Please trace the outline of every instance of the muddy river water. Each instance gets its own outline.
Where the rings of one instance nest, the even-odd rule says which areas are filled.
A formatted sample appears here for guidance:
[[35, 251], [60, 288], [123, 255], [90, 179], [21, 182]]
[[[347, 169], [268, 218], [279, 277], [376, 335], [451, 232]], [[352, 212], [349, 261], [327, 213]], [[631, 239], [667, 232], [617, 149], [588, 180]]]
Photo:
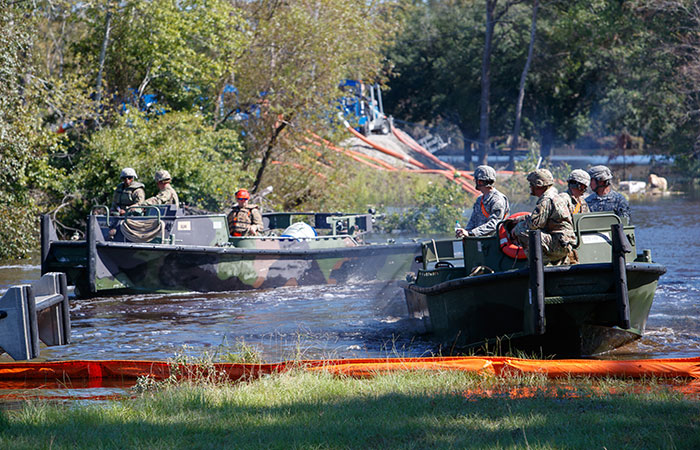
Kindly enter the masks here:
[[[167, 359], [182, 353], [195, 356], [203, 353], [228, 352], [241, 342], [257, 349], [267, 361], [295, 358], [332, 358], [430, 355], [439, 352], [449, 355], [449, 349], [440, 349], [419, 333], [420, 326], [408, 318], [402, 292], [396, 284], [371, 283], [360, 285], [281, 288], [272, 290], [243, 292], [134, 295], [71, 301], [72, 344], [62, 347], [41, 348], [41, 360], [82, 359]], [[608, 358], [653, 358], [699, 356], [700, 347], [700, 196], [684, 195], [632, 202], [632, 219], [636, 227], [638, 249], [651, 249], [653, 259], [667, 266], [668, 272], [661, 278], [644, 338], [604, 356]], [[0, 293], [12, 285], [36, 279], [40, 276], [38, 261], [0, 264]], [[9, 361], [8, 355], [1, 355], [0, 361]]]

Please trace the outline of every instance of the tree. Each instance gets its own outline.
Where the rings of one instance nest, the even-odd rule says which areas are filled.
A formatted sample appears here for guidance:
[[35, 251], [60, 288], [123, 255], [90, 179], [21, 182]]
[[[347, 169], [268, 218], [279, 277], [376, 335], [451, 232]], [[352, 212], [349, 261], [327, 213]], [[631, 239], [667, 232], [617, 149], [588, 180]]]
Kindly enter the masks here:
[[33, 42], [30, 23], [25, 20], [25, 5], [13, 5], [0, 2], [0, 243], [0, 259], [25, 257], [33, 246], [37, 211], [45, 199], [41, 189], [51, 190], [54, 173], [48, 165], [47, 152], [55, 143], [55, 139], [41, 129], [41, 121], [38, 116], [36, 92], [33, 88], [32, 51]]
[[532, 24], [530, 34], [530, 40], [527, 57], [521, 76], [516, 106], [515, 123], [513, 128], [512, 141], [509, 162], [509, 170], [515, 170], [515, 153], [518, 146], [520, 130], [522, 109], [525, 91], [525, 86], [529, 70], [533, 56], [536, 32], [537, 14], [539, 4], [538, 0], [534, 0], [532, 10]]
[[252, 117], [245, 123], [248, 166], [256, 168], [253, 192], [259, 188], [270, 163], [276, 154], [280, 156], [303, 143], [308, 129], [327, 129], [329, 121], [335, 114], [334, 102], [341, 94], [337, 86], [345, 78], [373, 80], [381, 74], [383, 42], [391, 36], [393, 24], [389, 17], [391, 2], [366, 2], [362, 0], [298, 0], [287, 2], [272, 0], [261, 0], [257, 2], [242, 2], [247, 23], [251, 24], [252, 36], [250, 44], [236, 62], [233, 80], [238, 94], [229, 98], [225, 106], [227, 111], [244, 111]]
[[[210, 115], [214, 112], [218, 92], [234, 70], [233, 62], [245, 46], [247, 25], [242, 19], [238, 10], [225, 0], [168, 0], [149, 2], [134, 0], [115, 2], [111, 0], [92, 0], [84, 16], [90, 32], [75, 47], [76, 54], [94, 66], [94, 78], [99, 84], [103, 68], [105, 88], [117, 105], [124, 102], [138, 105], [139, 100], [147, 93], [155, 94], [163, 107], [180, 110], [195, 107]], [[98, 94], [101, 86], [96, 86]]]

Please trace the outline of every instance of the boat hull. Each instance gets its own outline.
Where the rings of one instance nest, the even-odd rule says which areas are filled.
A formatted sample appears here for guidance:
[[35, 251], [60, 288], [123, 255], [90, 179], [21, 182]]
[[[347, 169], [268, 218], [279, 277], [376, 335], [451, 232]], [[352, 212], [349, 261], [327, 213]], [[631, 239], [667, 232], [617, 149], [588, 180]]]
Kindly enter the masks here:
[[[544, 268], [545, 292], [544, 306], [545, 332], [541, 335], [532, 329], [533, 313], [530, 290], [529, 268], [469, 277], [459, 275], [460, 268], [448, 268], [420, 272], [418, 282], [405, 287], [407, 305], [411, 316], [422, 321], [426, 331], [446, 346], [459, 348], [488, 345], [500, 351], [516, 349], [568, 356], [592, 355], [613, 349], [640, 337], [643, 333], [659, 277], [666, 271], [663, 266], [651, 263], [627, 263], [626, 268], [630, 318], [630, 329], [619, 329], [619, 315], [612, 264], [599, 263], [568, 266], [548, 266]], [[431, 282], [429, 278], [445, 280], [437, 283]]]
[[230, 247], [184, 246], [105, 242], [96, 244], [92, 253], [85, 242], [59, 242], [52, 242], [43, 270], [67, 272], [69, 284], [75, 285], [79, 296], [136, 292], [173, 292], [196, 291], [204, 292], [259, 289], [287, 286], [349, 283], [373, 280], [385, 281], [403, 279], [408, 272], [416, 271], [414, 259], [420, 252], [420, 245], [415, 243], [401, 244], [379, 244], [332, 248], [309, 248], [302, 243], [282, 249], [245, 249]]

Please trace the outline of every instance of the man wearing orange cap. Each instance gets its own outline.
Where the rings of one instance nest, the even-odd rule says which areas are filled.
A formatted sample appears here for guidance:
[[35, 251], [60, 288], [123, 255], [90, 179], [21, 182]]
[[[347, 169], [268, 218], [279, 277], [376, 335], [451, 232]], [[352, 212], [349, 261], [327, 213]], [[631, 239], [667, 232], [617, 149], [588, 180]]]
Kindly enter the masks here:
[[250, 194], [246, 189], [240, 189], [235, 195], [237, 204], [233, 207], [227, 218], [228, 221], [229, 231], [232, 236], [253, 236], [258, 234], [264, 227], [261, 213], [257, 205], [249, 204]]

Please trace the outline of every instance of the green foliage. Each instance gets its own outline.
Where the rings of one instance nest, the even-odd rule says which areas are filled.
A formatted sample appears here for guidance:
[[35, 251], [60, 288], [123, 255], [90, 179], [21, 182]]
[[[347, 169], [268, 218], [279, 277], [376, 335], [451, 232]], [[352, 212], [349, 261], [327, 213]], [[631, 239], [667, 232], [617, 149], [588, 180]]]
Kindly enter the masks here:
[[42, 128], [38, 114], [36, 92], [27, 81], [32, 79], [31, 52], [33, 42], [29, 24], [23, 20], [24, 10], [1, 4], [2, 10], [0, 17], [0, 244], [0, 259], [25, 257], [36, 243], [35, 228], [36, 223], [35, 216], [41, 204], [46, 201], [45, 194], [53, 189], [56, 172], [48, 166], [47, 152], [56, 144], [56, 138]]
[[138, 96], [147, 93], [157, 94], [160, 103], [175, 109], [190, 109], [196, 104], [211, 115], [214, 111], [216, 98], [226, 78], [232, 74], [234, 61], [244, 48], [246, 24], [241, 20], [239, 12], [230, 2], [223, 0], [167, 0], [148, 2], [133, 0], [122, 2], [110, 0], [92, 0], [85, 18], [90, 31], [75, 47], [77, 53], [91, 63], [96, 75], [98, 67], [97, 60], [103, 41], [107, 13], [111, 12], [111, 34], [105, 61], [104, 79], [107, 90], [121, 100], [130, 100], [132, 89], [138, 90]]
[[247, 162], [257, 171], [255, 187], [259, 187], [265, 172], [270, 169], [271, 161], [306, 144], [304, 140], [309, 129], [325, 135], [329, 116], [337, 111], [328, 112], [329, 106], [340, 94], [338, 83], [346, 78], [374, 80], [380, 75], [384, 56], [382, 52], [384, 43], [392, 37], [395, 23], [389, 14], [393, 1], [368, 3], [362, 0], [303, 0], [288, 2], [262, 0], [248, 3], [243, 9], [246, 20], [256, 25], [250, 44], [237, 62], [235, 70], [235, 83], [239, 94], [225, 98], [224, 110], [261, 111], [246, 123]]
[[85, 150], [76, 162], [75, 170], [69, 182], [70, 189], [80, 194], [83, 202], [79, 206], [79, 213], [85, 215], [88, 207], [101, 204], [109, 205], [122, 168], [133, 167], [146, 187], [146, 196], [155, 195], [157, 187], [152, 175], [160, 168], [167, 169], [173, 177], [173, 185], [183, 203], [213, 211], [221, 211], [229, 204], [237, 188], [247, 185], [250, 177], [240, 169], [240, 155], [242, 150], [237, 133], [229, 130], [214, 130], [199, 113], [172, 112], [161, 116], [151, 117], [132, 113], [120, 118], [114, 126], [94, 133], [85, 145]]
[[454, 229], [455, 221], [462, 220], [467, 200], [465, 192], [454, 183], [434, 182], [415, 193], [415, 204], [401, 213], [393, 213], [386, 219], [387, 226], [391, 229], [399, 229], [422, 234], [435, 233], [451, 233]]

